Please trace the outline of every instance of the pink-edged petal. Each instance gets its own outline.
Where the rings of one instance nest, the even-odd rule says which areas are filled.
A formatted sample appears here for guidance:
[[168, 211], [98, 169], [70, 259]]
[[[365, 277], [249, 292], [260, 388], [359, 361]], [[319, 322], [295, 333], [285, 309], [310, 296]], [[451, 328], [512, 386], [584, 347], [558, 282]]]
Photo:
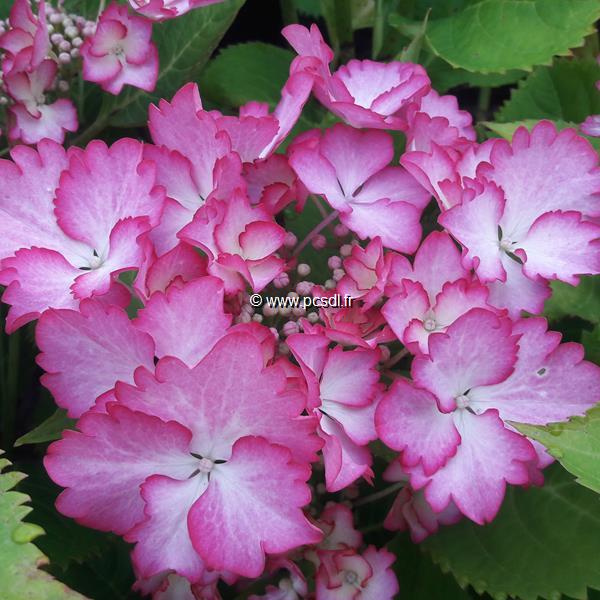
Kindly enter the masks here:
[[536, 460], [535, 450], [527, 439], [505, 428], [496, 411], [490, 410], [480, 415], [473, 415], [466, 411], [460, 411], [456, 424], [462, 440], [455, 456], [441, 469], [433, 475], [425, 488], [425, 496], [428, 502], [436, 512], [442, 511], [453, 501], [463, 514], [477, 523], [482, 524], [492, 521], [496, 515], [504, 497], [506, 484], [525, 485], [529, 483], [528, 463]]
[[435, 315], [437, 327], [442, 328], [448, 327], [458, 318], [473, 308], [482, 308], [493, 309], [487, 302], [489, 291], [486, 287], [478, 283], [470, 283], [465, 278], [445, 284], [436, 299], [435, 310]]
[[87, 81], [103, 84], [117, 77], [123, 67], [116, 55], [112, 54], [107, 54], [95, 56], [92, 43], [87, 39], [81, 48], [81, 53], [83, 60], [83, 78]]
[[249, 116], [241, 117], [225, 116], [217, 120], [218, 129], [226, 131], [231, 141], [231, 150], [237, 152], [243, 162], [251, 162], [260, 157], [264, 148], [268, 145], [275, 136], [279, 126], [276, 118], [269, 116], [258, 118]]
[[551, 289], [548, 282], [541, 277], [529, 278], [524, 274], [522, 264], [514, 259], [503, 253], [501, 259], [506, 275], [506, 281], [492, 281], [487, 284], [490, 291], [489, 302], [496, 307], [507, 309], [512, 319], [520, 317], [523, 310], [533, 314], [542, 313], [545, 300], [551, 296]]
[[273, 222], [261, 221], [255, 221], [247, 225], [244, 230], [239, 236], [239, 244], [241, 248], [241, 253], [244, 258], [250, 260], [259, 260], [265, 258], [275, 252], [282, 246], [285, 239], [286, 232], [282, 227]]
[[213, 189], [213, 172], [216, 161], [230, 151], [230, 142], [226, 132], [219, 132], [213, 117], [203, 111], [197, 84], [189, 83], [182, 87], [175, 95], [170, 104], [165, 100], [160, 101], [158, 107], [152, 105], [149, 110], [149, 128], [154, 142], [179, 152], [190, 160], [193, 176], [201, 196], [206, 200]]
[[539, 424], [565, 420], [571, 416], [583, 414], [600, 399], [600, 367], [584, 359], [583, 346], [573, 343], [559, 344], [560, 334], [547, 330], [547, 322], [539, 317], [516, 321], [513, 332], [520, 335], [518, 357], [514, 372], [505, 380], [499, 384], [474, 389], [470, 395], [474, 409], [496, 408], [503, 420]]
[[462, 265], [460, 251], [447, 233], [434, 231], [427, 236], [419, 248], [414, 258], [413, 275], [408, 278], [421, 283], [428, 294], [432, 303], [446, 282], [450, 282], [467, 277], [468, 271]]
[[374, 475], [371, 469], [372, 459], [368, 446], [358, 445], [349, 438], [340, 424], [326, 416], [322, 416], [320, 423], [321, 430], [319, 434], [325, 442], [323, 449], [323, 454], [325, 469], [326, 488], [328, 492], [336, 492], [348, 486], [361, 476], [369, 479]]
[[580, 131], [584, 134], [591, 137], [600, 137], [600, 115], [591, 115], [583, 121], [580, 126]]
[[460, 136], [472, 141], [476, 141], [476, 134], [472, 124], [473, 119], [471, 114], [467, 111], [459, 109], [457, 98], [453, 95], [446, 95], [440, 96], [435, 90], [431, 89], [425, 96], [421, 98], [419, 106], [419, 111], [425, 113], [431, 117], [443, 117], [448, 120], [448, 125], [457, 129]]
[[147, 578], [164, 571], [173, 571], [193, 582], [201, 578], [204, 572], [204, 564], [192, 545], [188, 528], [188, 514], [193, 505], [206, 489], [209, 483], [206, 475], [199, 474], [186, 480], [178, 480], [159, 475], [150, 476], [141, 486], [141, 495], [145, 502], [144, 513], [146, 518], [126, 534], [126, 541], [137, 543], [132, 554], [132, 559], [139, 577]]
[[14, 140], [21, 140], [28, 144], [35, 144], [45, 139], [52, 140], [60, 143], [64, 141], [66, 131], [73, 132], [77, 130], [78, 126], [77, 113], [72, 100], [62, 98], [49, 105], [39, 106], [39, 117], [32, 117], [28, 111], [21, 105], [15, 105], [9, 108], [14, 118], [14, 123], [10, 126], [9, 137]]
[[212, 277], [203, 277], [185, 284], [181, 288], [171, 287], [164, 293], [160, 292], [153, 294], [144, 308], [139, 311], [134, 323], [137, 330], [145, 332], [151, 336], [156, 345], [156, 355], [160, 358], [164, 356], [175, 356], [192, 368], [210, 351], [214, 345], [225, 333], [231, 322], [231, 316], [225, 314], [223, 306], [224, 291], [222, 282]]
[[353, 203], [351, 212], [341, 214], [340, 219], [345, 225], [356, 233], [362, 239], [379, 236], [382, 240], [384, 246], [400, 252], [411, 253], [415, 251], [421, 238], [420, 211], [414, 205], [404, 202], [391, 202], [385, 198], [371, 204], [363, 204]]
[[520, 249], [515, 252], [524, 262], [523, 269], [525, 274], [532, 278], [539, 276], [549, 279], [559, 279], [571, 284], [577, 284], [579, 280], [578, 275], [585, 274], [596, 274], [600, 272], [600, 228], [597, 224], [582, 220], [581, 214], [573, 211], [565, 212], [557, 211], [544, 214], [537, 219], [519, 244]]
[[430, 303], [427, 295], [420, 283], [415, 283], [409, 280], [404, 280], [402, 291], [390, 298], [384, 305], [381, 310], [382, 314], [399, 340], [404, 340], [405, 331], [413, 319], [418, 319], [422, 321], [430, 307]]
[[317, 421], [312, 417], [301, 416], [306, 401], [301, 393], [287, 390], [286, 373], [278, 366], [264, 367], [263, 348], [255, 336], [241, 331], [228, 334], [192, 369], [175, 359], [167, 357], [160, 360], [156, 367], [156, 376], [140, 370], [136, 375], [136, 387], [118, 384], [115, 392], [120, 403], [133, 409], [156, 415], [164, 420], [177, 420], [187, 426], [194, 434], [192, 445], [196, 453], [213, 459], [228, 460], [235, 441], [246, 435], [259, 435], [274, 443], [278, 443], [289, 448], [298, 461], [313, 461], [320, 444], [314, 433]]
[[41, 316], [36, 331], [36, 342], [41, 351], [36, 360], [46, 372], [41, 379], [42, 384], [49, 389], [58, 405], [67, 409], [70, 417], [78, 417], [95, 403], [96, 398], [114, 387], [116, 381], [133, 382], [133, 372], [141, 365], [153, 369], [154, 344], [150, 336], [132, 327], [126, 312], [116, 306], [108, 307], [94, 300], [86, 300], [81, 303], [79, 311], [67, 310], [48, 310]]
[[375, 367], [379, 359], [378, 352], [358, 349], [351, 351], [344, 351], [340, 346], [336, 346], [329, 354], [323, 370], [320, 386], [320, 393], [323, 400], [351, 406], [365, 406], [370, 403], [376, 390], [376, 385], [379, 379], [379, 374]]
[[493, 184], [485, 184], [483, 191], [471, 199], [465, 198], [461, 204], [457, 205], [440, 215], [439, 222], [465, 247], [466, 251], [463, 257], [463, 263], [467, 268], [474, 267], [481, 282], [499, 280], [504, 280], [506, 275], [501, 262], [501, 252], [498, 227], [501, 221], [505, 203], [502, 191]]
[[56, 506], [61, 513], [87, 526], [102, 530], [123, 534], [144, 518], [144, 506], [139, 487], [152, 474], [161, 474], [185, 480], [194, 470], [197, 460], [188, 453], [191, 434], [185, 427], [173, 421], [167, 423], [157, 418], [113, 404], [108, 406], [108, 414], [87, 412], [77, 423], [79, 431], [65, 431], [62, 439], [50, 445], [43, 463], [54, 482], [66, 488], [57, 499]]
[[56, 200], [56, 213], [59, 225], [69, 236], [84, 242], [100, 253], [106, 249], [110, 234], [117, 222], [124, 218], [146, 216], [152, 225], [158, 223], [164, 200], [164, 190], [155, 186], [155, 164], [142, 158], [143, 145], [135, 140], [125, 138], [108, 147], [101, 141], [92, 141], [84, 151], [71, 158], [69, 169], [62, 174]]
[[438, 399], [440, 407], [446, 413], [457, 407], [457, 399], [465, 395], [471, 388], [498, 383], [507, 378], [513, 370], [517, 357], [517, 337], [511, 334], [512, 324], [507, 318], [502, 318], [487, 310], [476, 308], [463, 315], [450, 326], [445, 333], [435, 333], [429, 336], [429, 356], [419, 356], [412, 362], [412, 375], [416, 383], [432, 392]]
[[557, 131], [555, 125], [547, 121], [543, 121], [534, 127], [530, 134], [523, 126], [516, 131], [511, 144], [500, 139], [494, 146], [490, 158], [491, 167], [480, 170], [482, 174], [496, 182], [504, 191], [507, 202], [503, 219], [505, 232], [515, 240], [520, 240], [538, 217], [546, 212], [560, 210], [567, 211], [574, 210], [589, 216], [600, 215], [597, 198], [597, 191], [600, 186], [600, 171], [598, 167], [598, 156], [588, 141], [578, 136], [573, 128]]
[[301, 72], [291, 74], [282, 90], [282, 94], [281, 99], [274, 111], [273, 116], [277, 119], [279, 127], [276, 134], [270, 142], [260, 153], [260, 158], [264, 158], [270, 155], [281, 143], [290, 132], [298, 120], [302, 110], [309, 97], [313, 84], [314, 76]]
[[152, 44], [149, 49], [146, 60], [140, 64], [128, 63], [118, 72], [116, 76], [100, 83], [100, 86], [106, 91], [114, 95], [118, 95], [122, 90], [125, 85], [130, 85], [148, 92], [152, 92], [156, 86], [159, 69], [159, 59], [157, 47]]
[[68, 263], [61, 254], [54, 251], [34, 247], [17, 251], [14, 257], [5, 259], [0, 270], [0, 284], [7, 286], [2, 297], [4, 303], [11, 305], [6, 322], [6, 328], [9, 333], [37, 318], [48, 308], [77, 308], [78, 302], [70, 290], [73, 280], [83, 272]]
[[355, 197], [355, 202], [362, 202], [371, 203], [383, 198], [386, 198], [393, 201], [402, 201], [413, 205], [422, 211], [430, 201], [431, 195], [426, 189], [421, 186], [413, 176], [404, 169], [400, 167], [386, 167], [367, 180]]
[[336, 421], [343, 429], [345, 433], [352, 442], [360, 446], [364, 446], [377, 438], [374, 419], [377, 402], [373, 402], [364, 406], [356, 406], [333, 402], [324, 402], [320, 410], [332, 419]]
[[311, 501], [310, 489], [305, 483], [310, 475], [310, 467], [292, 462], [290, 453], [286, 448], [270, 444], [262, 438], [246, 437], [236, 441], [229, 462], [213, 467], [209, 487], [191, 509], [188, 519], [189, 530], [194, 547], [209, 567], [220, 570], [228, 570], [247, 577], [257, 577], [263, 572], [265, 565], [265, 553], [282, 553], [304, 544], [316, 543], [322, 538], [322, 532], [307, 520], [300, 508]]
[[420, 389], [405, 379], [396, 379], [389, 391], [383, 397], [377, 409], [375, 420], [377, 432], [382, 441], [391, 448], [402, 452], [401, 462], [404, 467], [413, 467], [421, 463], [425, 475], [429, 476], [441, 468], [456, 454], [461, 438], [455, 426], [452, 415], [441, 413], [437, 406], [435, 397], [425, 389]]

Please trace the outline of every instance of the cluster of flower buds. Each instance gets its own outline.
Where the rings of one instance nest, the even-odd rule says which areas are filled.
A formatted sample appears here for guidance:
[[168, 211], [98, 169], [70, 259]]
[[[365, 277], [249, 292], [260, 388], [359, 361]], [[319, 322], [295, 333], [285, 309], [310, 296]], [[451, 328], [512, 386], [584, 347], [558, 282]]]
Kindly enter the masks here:
[[[497, 138], [478, 144], [470, 115], [459, 109], [456, 98], [435, 93], [422, 66], [353, 60], [331, 73], [332, 52], [317, 29], [291, 25], [283, 33], [297, 53], [276, 108], [250, 101], [234, 116], [204, 109], [197, 86], [191, 82], [149, 109], [150, 144], [123, 138], [110, 146], [94, 140], [83, 150], [43, 139], [35, 149], [18, 146], [0, 164], [0, 275], [9, 333], [35, 319], [42, 382], [77, 424], [48, 448], [44, 467], [63, 491], [56, 502], [59, 511], [85, 525], [120, 535], [131, 544], [138, 589], [159, 598], [219, 598], [218, 582], [243, 587], [251, 579], [283, 569], [288, 572], [263, 598], [393, 599], [398, 589], [389, 551], [366, 546], [352, 524], [351, 507], [329, 504], [333, 492], [351, 505], [363, 486], [382, 479], [401, 489], [382, 527], [409, 531], [416, 541], [464, 517], [483, 525], [496, 516], [508, 485], [540, 485], [551, 458], [540, 445], [517, 432], [513, 422], [544, 424], [583, 414], [599, 400], [600, 368], [585, 360], [580, 344], [564, 343], [540, 316], [553, 279], [577, 285], [580, 275], [600, 272], [598, 156], [585, 138], [547, 122], [517, 130], [511, 143]], [[114, 91], [152, 63], [147, 26], [110, 6], [80, 51], [107, 90]], [[311, 94], [342, 122], [287, 139]], [[349, 297], [350, 304], [305, 310], [256, 303], [256, 295], [284, 299]], [[293, 225], [313, 202], [323, 218], [302, 240]], [[382, 442], [396, 455], [382, 474], [374, 467], [373, 444]], [[329, 270], [320, 280], [307, 251], [317, 250]], [[406, 143], [398, 162], [388, 130], [403, 133]], [[422, 213], [431, 202], [438, 223], [424, 233]], [[315, 586], [307, 585], [301, 566], [306, 559], [314, 564]], [[141, 307], [131, 319], [126, 310], [134, 296]], [[120, 277], [125, 270], [137, 272], [131, 286]], [[184, 11], [192, 2], [174, 2]]]

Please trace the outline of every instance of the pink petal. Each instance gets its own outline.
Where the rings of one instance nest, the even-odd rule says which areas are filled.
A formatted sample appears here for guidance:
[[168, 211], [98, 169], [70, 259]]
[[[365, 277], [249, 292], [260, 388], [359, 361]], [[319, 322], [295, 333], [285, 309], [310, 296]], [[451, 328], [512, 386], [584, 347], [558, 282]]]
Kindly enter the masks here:
[[159, 292], [153, 294], [144, 308], [140, 310], [134, 324], [137, 329], [150, 335], [156, 344], [156, 355], [160, 358], [167, 356], [175, 356], [192, 368], [212, 349], [215, 344], [225, 333], [231, 322], [231, 316], [224, 313], [223, 302], [224, 291], [222, 283], [214, 277], [203, 277], [185, 284], [181, 288], [171, 287], [165, 293]]
[[185, 479], [193, 472], [197, 460], [188, 453], [191, 434], [186, 428], [175, 422], [166, 423], [155, 417], [140, 413], [135, 413], [124, 407], [113, 404], [108, 406], [108, 414], [87, 412], [78, 422], [79, 431], [65, 431], [62, 439], [50, 445], [43, 463], [55, 483], [66, 488], [57, 499], [56, 506], [62, 514], [72, 517], [82, 524], [98, 529], [123, 534], [144, 517], [143, 502], [139, 488], [146, 478], [154, 474], [168, 475], [180, 479]]
[[146, 216], [152, 226], [158, 222], [164, 199], [164, 191], [155, 186], [155, 168], [153, 163], [142, 159], [143, 144], [126, 138], [118, 141], [109, 148], [101, 141], [92, 141], [83, 152], [71, 158], [69, 169], [62, 174], [56, 200], [56, 213], [59, 225], [69, 236], [84, 242], [100, 253], [106, 249], [110, 235], [116, 223], [124, 218]]
[[404, 467], [413, 467], [421, 463], [425, 475], [431, 475], [444, 466], [456, 453], [461, 440], [452, 416], [440, 412], [437, 406], [435, 397], [426, 390], [417, 387], [407, 380], [396, 379], [390, 389], [383, 397], [377, 409], [375, 420], [377, 432], [383, 442], [394, 450], [402, 452], [401, 462]]
[[519, 243], [520, 249], [515, 252], [524, 262], [523, 268], [525, 275], [531, 278], [539, 276], [549, 279], [559, 279], [573, 285], [578, 283], [580, 274], [596, 274], [600, 272], [600, 248], [598, 240], [600, 236], [600, 227], [596, 224], [582, 220], [581, 214], [573, 211], [565, 212], [557, 211], [545, 213], [536, 220], [525, 237]]
[[205, 491], [208, 485], [208, 477], [198, 475], [182, 481], [159, 475], [152, 475], [141, 485], [141, 494], [145, 503], [144, 513], [146, 518], [126, 534], [126, 541], [137, 543], [132, 554], [132, 561], [139, 576], [146, 578], [164, 571], [173, 571], [193, 582], [199, 579], [204, 574], [204, 564], [193, 547], [188, 529], [188, 514], [194, 503]]
[[497, 514], [505, 494], [506, 483], [524, 485], [530, 482], [527, 463], [536, 459], [535, 451], [527, 439], [505, 428], [496, 411], [490, 410], [480, 415], [474, 415], [462, 410], [456, 424], [462, 440], [455, 456], [441, 469], [433, 475], [425, 488], [425, 498], [436, 512], [443, 511], [452, 500], [464, 515], [479, 524], [491, 522]]
[[441, 214], [438, 221], [466, 248], [462, 263], [468, 268], [472, 265], [481, 281], [505, 280], [506, 275], [502, 265], [500, 243], [498, 229], [504, 211], [505, 203], [502, 191], [493, 184], [485, 184], [482, 192], [476, 195], [471, 199], [465, 198], [462, 203]]
[[153, 370], [154, 343], [148, 335], [133, 328], [126, 312], [116, 306], [106, 307], [94, 300], [87, 300], [81, 303], [79, 310], [49, 310], [42, 315], [36, 329], [36, 342], [41, 351], [35, 362], [47, 372], [41, 378], [42, 384], [49, 389], [58, 405], [68, 409], [69, 417], [78, 417], [95, 403], [96, 398], [114, 387], [117, 380], [133, 384], [133, 372], [141, 365]]
[[71, 100], [62, 98], [51, 104], [37, 107], [40, 114], [39, 118], [32, 117], [22, 105], [15, 105], [9, 108], [15, 119], [8, 136], [13, 140], [19, 139], [28, 144], [35, 144], [46, 139], [62, 143], [64, 140], [66, 131], [73, 132], [77, 130], [78, 126], [77, 113], [74, 105]]
[[263, 155], [262, 154], [263, 149], [268, 146], [277, 133], [279, 125], [275, 117], [269, 116], [258, 118], [248, 116], [239, 118], [231, 116], [225, 116], [217, 120], [217, 125], [220, 130], [227, 132], [231, 142], [231, 149], [239, 154], [242, 162], [251, 162]]
[[265, 553], [281, 553], [304, 544], [316, 543], [322, 538], [322, 532], [308, 521], [300, 508], [309, 503], [311, 498], [309, 488], [305, 483], [310, 475], [310, 468], [292, 462], [288, 449], [270, 444], [261, 438], [247, 437], [235, 442], [229, 462], [214, 467], [208, 489], [192, 507], [188, 519], [190, 533], [194, 547], [210, 568], [234, 572], [247, 577], [257, 577], [263, 572], [265, 565]]
[[575, 415], [581, 415], [599, 400], [600, 380], [600, 367], [585, 360], [582, 346], [574, 343], [560, 344], [560, 333], [547, 331], [547, 322], [539, 317], [517, 320], [513, 330], [515, 334], [520, 334], [518, 356], [514, 371], [506, 380], [495, 385], [475, 389], [469, 394], [474, 408], [483, 410], [489, 407], [496, 408], [503, 420], [539, 424], [561, 421]]
[[487, 310], [476, 308], [461, 317], [452, 324], [445, 333], [435, 333], [429, 336], [429, 356], [419, 356], [412, 362], [412, 375], [416, 383], [432, 392], [438, 399], [441, 410], [448, 413], [456, 407], [456, 399], [465, 394], [474, 387], [499, 383], [508, 377], [513, 370], [517, 352], [517, 338], [511, 334], [512, 325], [508, 319], [502, 318]]

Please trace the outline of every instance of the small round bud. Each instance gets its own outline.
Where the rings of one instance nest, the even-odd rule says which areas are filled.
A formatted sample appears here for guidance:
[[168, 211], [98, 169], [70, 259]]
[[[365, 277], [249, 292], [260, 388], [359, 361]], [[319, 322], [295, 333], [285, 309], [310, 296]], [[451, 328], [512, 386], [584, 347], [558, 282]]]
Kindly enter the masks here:
[[299, 294], [294, 291], [291, 291], [287, 293], [287, 297], [290, 298], [298, 298], [299, 296]]
[[287, 248], [292, 248], [296, 245], [298, 241], [297, 236], [293, 233], [288, 231], [285, 235], [284, 242], [284, 246]]
[[278, 330], [274, 327], [270, 327], [269, 329], [270, 331], [273, 335], [276, 340], [280, 339], [279, 338], [279, 334]]
[[331, 279], [327, 279], [329, 280], [326, 280], [324, 285], [325, 289], [330, 290], [331, 290], [335, 289], [337, 284], [335, 280]]
[[349, 233], [350, 232], [347, 226], [341, 223], [340, 223], [336, 225], [334, 229], [334, 233], [336, 237], [346, 237]]
[[273, 317], [277, 314], [278, 311], [277, 308], [273, 307], [269, 305], [265, 305], [262, 310], [264, 316], [268, 318]]
[[263, 315], [257, 313], [252, 316], [252, 321], [259, 323], [262, 323], [263, 319]]
[[344, 270], [340, 268], [341, 269], [334, 269], [333, 274], [333, 279], [337, 282], [338, 282], [345, 276], [345, 272]]
[[300, 263], [297, 267], [297, 271], [300, 276], [305, 277], [309, 275], [311, 271], [311, 269], [309, 265], [305, 263]]
[[288, 336], [299, 332], [299, 328], [297, 323], [294, 321], [287, 321], [283, 326], [282, 331], [283, 335], [287, 337]]
[[300, 281], [296, 286], [295, 290], [299, 295], [303, 296], [307, 296], [309, 295], [312, 288], [310, 284], [310, 282], [304, 281]]
[[338, 269], [342, 267], [342, 262], [341, 257], [333, 255], [335, 256], [331, 256], [328, 260], [328, 266], [331, 270]]
[[65, 52], [61, 52], [58, 57], [59, 62], [62, 64], [69, 64], [71, 61], [71, 56], [69, 53]]
[[64, 18], [64, 14], [63, 14], [59, 12], [55, 12], [49, 16], [49, 20], [51, 24], [55, 25], [63, 22]]
[[69, 83], [67, 81], [63, 80], [62, 80], [58, 82], [58, 87], [59, 91], [64, 92], [65, 92], [69, 91], [70, 87]]
[[319, 317], [318, 313], [314, 312], [310, 312], [307, 316], [308, 321], [313, 324], [317, 323], [319, 321]]
[[288, 273], [282, 272], [273, 280], [273, 284], [277, 289], [281, 289], [289, 285], [290, 281]]
[[288, 316], [290, 315], [292, 311], [291, 307], [287, 306], [283, 307], [280, 307], [279, 310], [279, 314], [282, 316]]
[[58, 45], [59, 50], [66, 52], [70, 51], [71, 49], [71, 43], [68, 41], [63, 39]]
[[65, 29], [65, 30], [74, 25], [74, 24], [71, 18], [67, 17], [65, 19], [64, 17], [62, 22]]
[[65, 28], [64, 33], [68, 38], [73, 38], [77, 37], [79, 33], [79, 29], [72, 25]]
[[321, 250], [325, 248], [327, 242], [325, 236], [318, 234], [312, 239], [311, 244], [315, 250]]
[[82, 38], [78, 36], [73, 39], [71, 43], [74, 48], [79, 48], [83, 43], [83, 42]]
[[307, 313], [306, 312], [305, 308], [302, 307], [292, 308], [292, 314], [297, 317], [301, 317], [305, 315]]
[[349, 257], [352, 251], [352, 246], [349, 244], [344, 244], [340, 249], [340, 253], [342, 257]]
[[70, 52], [72, 58], [76, 59], [79, 58], [80, 54], [80, 49], [78, 48], [73, 48]]
[[64, 38], [62, 34], [58, 33], [55, 33], [51, 35], [50, 39], [53, 44], [58, 45], [63, 41], [64, 41]]

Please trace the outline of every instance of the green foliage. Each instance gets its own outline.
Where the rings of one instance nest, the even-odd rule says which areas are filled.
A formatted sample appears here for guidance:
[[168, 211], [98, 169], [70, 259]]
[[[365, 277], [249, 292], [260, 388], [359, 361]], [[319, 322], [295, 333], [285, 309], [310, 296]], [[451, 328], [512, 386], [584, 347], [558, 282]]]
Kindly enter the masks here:
[[512, 92], [511, 97], [496, 114], [496, 120], [503, 122], [519, 121], [525, 119], [544, 119], [561, 120], [566, 122], [581, 123], [588, 115], [600, 113], [600, 95], [594, 83], [600, 79], [600, 68], [595, 60], [557, 60], [552, 67], [538, 67]]
[[236, 108], [252, 100], [269, 103], [270, 107], [274, 108], [280, 98], [281, 90], [288, 77], [290, 64], [295, 55], [290, 51], [260, 41], [230, 46], [221, 51], [207, 66], [200, 80], [201, 95], [220, 107], [226, 106]]
[[428, 39], [434, 52], [452, 65], [469, 71], [485, 73], [503, 73], [511, 69], [523, 69], [528, 70], [537, 65], [550, 63], [554, 55], [567, 55], [570, 49], [581, 45], [585, 36], [590, 33], [592, 25], [600, 15], [600, 3], [594, 0], [483, 0], [447, 18], [433, 20], [429, 26]]
[[546, 481], [544, 487], [526, 489], [509, 487], [502, 507], [497, 517], [491, 524], [481, 527], [467, 520], [442, 530], [423, 544], [443, 570], [451, 572], [463, 587], [470, 583], [479, 593], [487, 592], [497, 598], [513, 597], [522, 600], [554, 600], [564, 593], [578, 600], [587, 600], [587, 587], [600, 589], [600, 525], [598, 495], [579, 485], [560, 466], [554, 466], [545, 471]]
[[552, 296], [546, 301], [544, 314], [551, 320], [557, 320], [569, 316], [576, 316], [596, 324], [600, 323], [600, 276], [582, 277], [578, 286], [574, 286], [558, 281], [552, 282]]
[[11, 463], [7, 460], [0, 458], [0, 588], [2, 600], [68, 600], [83, 599], [81, 595], [71, 590], [61, 583], [53, 579], [51, 575], [41, 569], [48, 561], [46, 556], [31, 542], [45, 532], [37, 525], [22, 522], [24, 518], [32, 511], [25, 503], [31, 500], [28, 496], [13, 489], [26, 475], [14, 471], [6, 473], [1, 473]]
[[537, 426], [521, 424], [516, 425], [517, 429], [522, 433], [542, 443], [548, 450], [550, 454], [560, 461], [567, 470], [576, 476], [578, 482], [600, 494], [600, 404], [588, 411], [585, 417], [575, 417], [564, 423], [555, 423], [544, 426]]
[[444, 574], [440, 569], [423, 550], [420, 546], [413, 544], [407, 534], [398, 534], [388, 546], [388, 550], [396, 556], [396, 560], [393, 566], [401, 586], [401, 596], [413, 600], [430, 600], [434, 599], [447, 600], [469, 600], [470, 596], [468, 592], [462, 589], [451, 574]]
[[160, 72], [155, 91], [149, 94], [138, 88], [128, 87], [115, 99], [108, 101], [111, 116], [109, 121], [112, 126], [129, 127], [142, 125], [146, 122], [149, 103], [156, 102], [162, 98], [170, 99], [175, 92], [186, 82], [196, 80], [204, 66], [243, 4], [245, 0], [226, 0], [225, 2], [204, 7], [200, 10], [194, 10], [181, 17], [154, 26], [153, 38], [159, 50], [160, 62]]
[[58, 408], [53, 414], [40, 424], [26, 434], [17, 439], [14, 445], [16, 447], [28, 444], [32, 444], [43, 443], [59, 439], [63, 431], [68, 428], [73, 428], [76, 420], [67, 417], [66, 410]]

